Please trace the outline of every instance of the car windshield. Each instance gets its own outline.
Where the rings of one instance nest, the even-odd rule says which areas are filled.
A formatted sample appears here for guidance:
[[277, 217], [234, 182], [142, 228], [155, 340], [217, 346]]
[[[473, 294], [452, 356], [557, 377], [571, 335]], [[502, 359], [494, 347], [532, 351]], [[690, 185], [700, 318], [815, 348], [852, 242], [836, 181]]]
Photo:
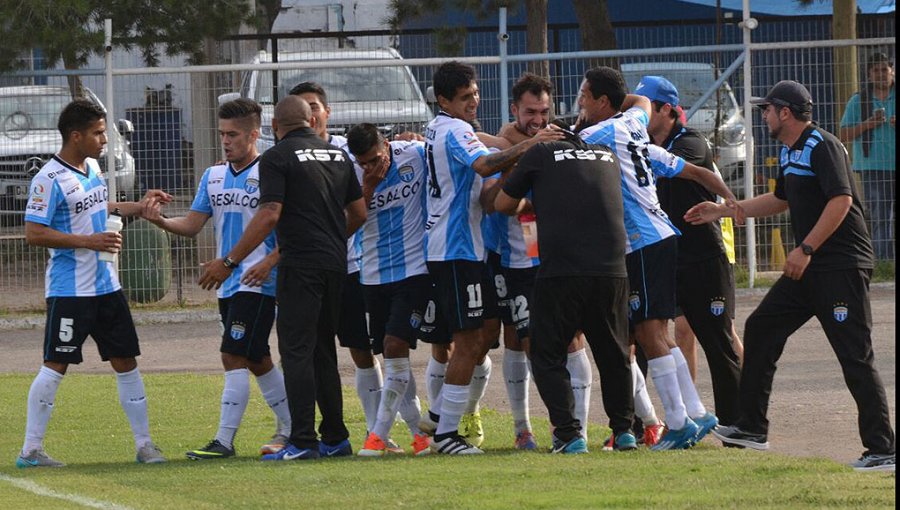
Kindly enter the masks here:
[[[641, 78], [645, 75], [656, 75], [663, 76], [674, 84], [678, 90], [679, 100], [685, 110], [690, 109], [713, 84], [716, 81], [711, 67], [706, 69], [656, 69], [644, 71], [635, 71], [631, 70], [623, 72], [629, 90], [634, 90]], [[719, 89], [722, 93], [721, 98], [726, 108], [731, 108], [735, 107], [730, 98], [729, 89], [724, 85]], [[717, 95], [713, 94], [706, 102], [705, 108], [714, 110]]]
[[[326, 92], [329, 103], [347, 102], [394, 101], [420, 101], [419, 93], [413, 86], [405, 68], [397, 66], [391, 67], [306, 69], [279, 71], [278, 98], [286, 96], [293, 87], [299, 83], [308, 81], [320, 84]], [[273, 103], [272, 71], [261, 71], [256, 93], [256, 100], [261, 103]]]
[[0, 96], [0, 129], [7, 131], [56, 130], [58, 117], [64, 107], [71, 101], [71, 96], [59, 94], [47, 95], [43, 94], [25, 95], [16, 95]]

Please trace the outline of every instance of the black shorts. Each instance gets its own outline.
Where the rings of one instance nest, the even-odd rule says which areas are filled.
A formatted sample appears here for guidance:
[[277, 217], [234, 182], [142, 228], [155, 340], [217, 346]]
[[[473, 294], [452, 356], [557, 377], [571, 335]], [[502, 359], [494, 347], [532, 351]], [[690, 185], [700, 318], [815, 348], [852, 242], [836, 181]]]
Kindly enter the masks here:
[[112, 293], [91, 297], [52, 297], [46, 299], [47, 311], [44, 345], [44, 361], [72, 364], [77, 364], [83, 362], [82, 345], [89, 334], [94, 339], [102, 360], [107, 361], [111, 358], [132, 358], [140, 355], [139, 342], [127, 300], [123, 292], [120, 290]]
[[431, 283], [429, 275], [416, 275], [397, 282], [379, 285], [362, 285], [369, 319], [373, 350], [376, 354], [383, 352], [383, 343], [385, 335], [394, 336], [408, 343], [411, 348], [415, 348], [419, 329], [423, 320]]
[[237, 292], [229, 298], [219, 299], [218, 304], [223, 327], [222, 342], [219, 352], [232, 354], [244, 357], [253, 362], [261, 362], [265, 357], [270, 356], [270, 350], [268, 342], [275, 316], [275, 297], [253, 292]]
[[677, 259], [677, 238], [673, 236], [628, 254], [626, 260], [630, 290], [628, 303], [629, 307], [629, 319], [633, 325], [649, 319], [660, 319], [667, 320], [674, 319], [676, 300], [675, 294]]
[[[691, 306], [701, 304], [711, 317], [727, 316], [733, 320], [735, 316], [735, 285], [733, 265], [729, 261], [724, 253], [715, 258], [677, 267], [676, 294], [679, 316], [683, 313], [682, 309]], [[696, 276], [702, 274], [702, 279]]]
[[526, 268], [504, 268], [500, 266], [499, 254], [496, 260], [496, 267], [493, 274], [494, 285], [497, 296], [498, 309], [499, 317], [504, 325], [515, 327], [518, 339], [522, 340], [529, 337], [528, 329], [530, 317], [529, 302], [534, 286], [534, 282], [538, 267]]
[[[359, 277], [359, 271], [347, 275], [344, 284], [341, 299], [340, 319], [337, 329], [337, 336], [341, 347], [368, 350], [373, 348], [367, 325], [365, 300], [363, 296], [363, 292]], [[373, 352], [380, 354], [381, 350]]]
[[438, 313], [443, 315], [451, 334], [457, 331], [477, 329], [482, 327], [484, 320], [497, 318], [497, 300], [486, 263], [461, 260], [426, 262], [434, 283], [436, 292], [435, 299]]

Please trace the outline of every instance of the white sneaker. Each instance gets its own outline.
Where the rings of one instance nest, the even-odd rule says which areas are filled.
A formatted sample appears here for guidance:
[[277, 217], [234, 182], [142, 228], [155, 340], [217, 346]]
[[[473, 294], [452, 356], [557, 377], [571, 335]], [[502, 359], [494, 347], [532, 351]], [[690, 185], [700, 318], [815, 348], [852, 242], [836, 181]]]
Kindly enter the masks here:
[[432, 442], [431, 447], [432, 451], [436, 453], [452, 455], [484, 454], [483, 450], [469, 444], [461, 437], [457, 435], [446, 438], [444, 440], [437, 442]]

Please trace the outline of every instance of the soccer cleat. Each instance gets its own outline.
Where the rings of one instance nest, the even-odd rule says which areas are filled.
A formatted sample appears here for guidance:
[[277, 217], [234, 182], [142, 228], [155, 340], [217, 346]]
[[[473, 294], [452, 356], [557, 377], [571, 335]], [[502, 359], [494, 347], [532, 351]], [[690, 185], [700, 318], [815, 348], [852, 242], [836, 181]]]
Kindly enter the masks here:
[[649, 425], [644, 428], [643, 443], [648, 447], [652, 447], [658, 443], [665, 430], [665, 426], [662, 424], [658, 424], [654, 425]]
[[405, 453], [404, 449], [391, 438], [389, 437], [386, 442], [386, 453], [389, 454], [403, 455]]
[[583, 437], [579, 435], [567, 442], [560, 441], [554, 434], [553, 439], [553, 445], [551, 453], [558, 454], [584, 454], [588, 453], [587, 445]]
[[146, 464], [164, 463], [166, 460], [163, 456], [160, 449], [152, 442], [148, 442], [138, 449], [136, 456], [137, 463]]
[[347, 438], [339, 443], [332, 445], [327, 444], [321, 441], [319, 443], [318, 452], [320, 457], [334, 457], [353, 456], [352, 446]]
[[612, 451], [615, 437], [612, 433], [603, 443], [603, 445], [601, 449], [603, 451]]
[[700, 442], [704, 437], [718, 425], [718, 420], [716, 416], [709, 412], [707, 412], [704, 416], [694, 419], [694, 421], [698, 426], [699, 430], [695, 439], [695, 444]]
[[673, 430], [669, 428], [659, 441], [650, 449], [654, 451], [658, 451], [680, 449], [687, 449], [693, 446], [699, 427], [690, 418], [686, 418], [684, 426], [681, 429]]
[[260, 447], [260, 455], [276, 453], [282, 449], [289, 441], [289, 439], [285, 434], [276, 433], [268, 442]]
[[235, 456], [235, 451], [233, 447], [227, 447], [217, 440], [214, 439], [202, 448], [186, 452], [187, 458], [193, 460], [202, 460], [226, 458]]
[[436, 453], [451, 455], [460, 455], [481, 454], [485, 453], [482, 450], [466, 442], [465, 439], [458, 435], [454, 435], [446, 438], [440, 441], [432, 441], [431, 446], [431, 450]]
[[461, 417], [459, 428], [459, 434], [470, 444], [476, 447], [480, 447], [484, 440], [484, 431], [479, 411], [471, 414], [466, 414]]
[[383, 440], [376, 434], [373, 432], [368, 434], [362, 448], [357, 453], [358, 456], [367, 457], [375, 457], [384, 456], [387, 450], [387, 446]]
[[431, 452], [430, 446], [431, 442], [428, 436], [423, 434], [415, 434], [413, 438], [412, 446], [414, 455], [418, 456], [422, 456], [427, 455]]
[[16, 464], [16, 468], [43, 467], [63, 467], [65, 464], [52, 458], [42, 449], [38, 448], [30, 451], [26, 456], [21, 454], [17, 457]]
[[424, 435], [432, 436], [435, 434], [438, 424], [438, 420], [439, 416], [435, 415], [429, 410], [427, 414], [422, 416], [418, 424], [419, 428]]
[[526, 430], [516, 434], [515, 443], [515, 448], [519, 450], [537, 450], [537, 444], [534, 436], [531, 431]]
[[637, 441], [634, 435], [629, 432], [628, 432], [617, 435], [613, 434], [605, 441], [602, 450], [605, 451], [625, 451], [637, 449]]
[[756, 434], [744, 431], [736, 426], [728, 426], [726, 427], [717, 427], [711, 431], [713, 435], [727, 445], [734, 445], [762, 451], [768, 450], [769, 446], [766, 434]]
[[299, 448], [289, 443], [276, 453], [263, 455], [262, 458], [263, 461], [282, 461], [305, 460], [313, 460], [319, 458], [319, 450], [315, 448]]
[[895, 472], [895, 454], [870, 454], [865, 454], [856, 461], [850, 464], [855, 470], [862, 472], [872, 472], [876, 471], [889, 472]]

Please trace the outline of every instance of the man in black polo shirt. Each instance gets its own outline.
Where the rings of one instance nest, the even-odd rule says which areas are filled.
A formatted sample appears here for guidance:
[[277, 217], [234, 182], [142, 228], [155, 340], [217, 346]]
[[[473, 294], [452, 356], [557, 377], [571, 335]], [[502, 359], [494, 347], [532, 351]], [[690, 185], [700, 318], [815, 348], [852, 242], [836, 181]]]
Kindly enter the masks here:
[[577, 330], [582, 330], [598, 364], [605, 410], [610, 418], [609, 425], [617, 439], [617, 449], [635, 449], [637, 444], [630, 428], [633, 418], [632, 377], [629, 358], [627, 298], [628, 286], [625, 258], [624, 212], [618, 159], [608, 147], [586, 144], [570, 131], [564, 141], [541, 143], [525, 153], [515, 169], [501, 176], [502, 189], [493, 202], [497, 211], [515, 215], [525, 204], [524, 198], [530, 190], [537, 219], [538, 249], [541, 262], [537, 273], [530, 305], [530, 354], [534, 379], [554, 427], [553, 453], [587, 453], [587, 446], [579, 431], [581, 425], [574, 415], [574, 399], [567, 365], [567, 347]]
[[[797, 247], [787, 255], [783, 274], [747, 321], [745, 329], [745, 352], [740, 385], [741, 414], [735, 425], [714, 430], [713, 434], [725, 443], [767, 450], [767, 408], [777, 362], [789, 336], [813, 316], [818, 319], [841, 365], [845, 380], [858, 407], [858, 423], [865, 452], [852, 466], [861, 471], [895, 471], [895, 438], [884, 388], [875, 366], [871, 338], [872, 317], [868, 292], [874, 256], [846, 151], [839, 139], [811, 123], [812, 99], [806, 88], [797, 82], [785, 80], [775, 85], [765, 98], [750, 101], [760, 107], [771, 136], [784, 144], [780, 156], [780, 170], [774, 192], [739, 202], [747, 216], [769, 216], [789, 210]], [[715, 220], [729, 213], [723, 206], [705, 201], [689, 210], [684, 218], [694, 224]]]
[[363, 224], [366, 217], [365, 205], [352, 163], [342, 150], [321, 140], [314, 131], [316, 121], [307, 102], [298, 96], [289, 95], [276, 104], [272, 126], [280, 141], [264, 153], [260, 162], [260, 207], [239, 241], [221, 264], [211, 263], [204, 277], [219, 281], [275, 228], [281, 254], [276, 290], [278, 307], [277, 324], [280, 351], [292, 423], [290, 441], [280, 452], [263, 456], [263, 460], [293, 460], [319, 458], [320, 451], [315, 426], [315, 409], [317, 398], [322, 416], [319, 432], [330, 456], [352, 455], [348, 432], [343, 422], [343, 406], [334, 337], [339, 318], [341, 290], [346, 272], [346, 238]]
[[[660, 177], [657, 181], [657, 193], [661, 206], [679, 231], [676, 285], [676, 301], [703, 348], [710, 368], [714, 394], [716, 415], [721, 425], [733, 425], [738, 416], [738, 388], [740, 377], [740, 359], [734, 348], [733, 328], [735, 289], [733, 270], [726, 253], [719, 222], [701, 225], [690, 225], [682, 217], [691, 206], [704, 201], [716, 201], [716, 196], [701, 185], [691, 180]], [[655, 144], [692, 163], [716, 173], [712, 150], [705, 137], [694, 129], [683, 126], [679, 120], [677, 88], [668, 80], [658, 76], [644, 76], [636, 88], [635, 93], [650, 98], [653, 110], [647, 130]], [[687, 352], [675, 361], [689, 363]], [[686, 365], [678, 369], [689, 369]]]

